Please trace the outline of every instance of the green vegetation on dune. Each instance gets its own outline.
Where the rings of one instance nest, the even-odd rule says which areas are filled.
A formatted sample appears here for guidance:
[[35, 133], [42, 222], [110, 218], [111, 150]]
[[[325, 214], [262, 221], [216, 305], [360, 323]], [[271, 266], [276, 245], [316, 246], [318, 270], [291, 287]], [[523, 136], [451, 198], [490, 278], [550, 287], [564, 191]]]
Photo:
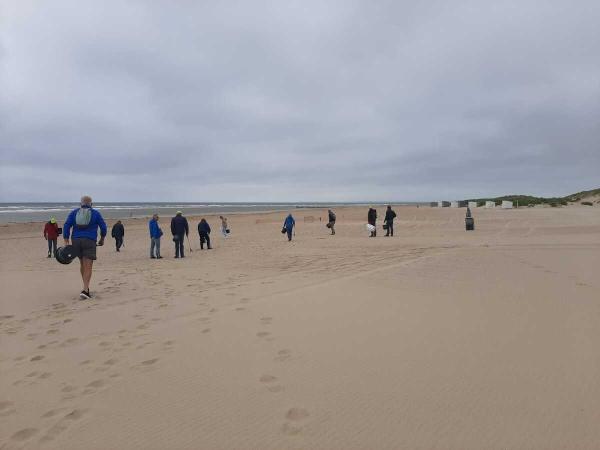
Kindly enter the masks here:
[[492, 198], [482, 198], [468, 199], [468, 201], [476, 201], [480, 205], [485, 204], [485, 201], [494, 201], [498, 206], [504, 201], [512, 201], [515, 206], [542, 205], [544, 204], [552, 206], [566, 205], [570, 202], [577, 202], [590, 196], [600, 195], [600, 188], [592, 190], [584, 191], [562, 197], [538, 197], [527, 195], [508, 195]]

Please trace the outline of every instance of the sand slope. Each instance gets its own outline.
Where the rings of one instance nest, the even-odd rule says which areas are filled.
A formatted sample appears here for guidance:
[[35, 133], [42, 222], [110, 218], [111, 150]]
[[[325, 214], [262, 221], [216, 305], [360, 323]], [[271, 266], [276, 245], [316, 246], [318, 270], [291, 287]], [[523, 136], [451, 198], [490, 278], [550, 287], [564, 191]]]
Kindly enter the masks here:
[[476, 232], [464, 232], [463, 210], [397, 207], [396, 237], [368, 239], [364, 227], [366, 210], [338, 209], [337, 236], [328, 236], [317, 210], [294, 212], [299, 225], [295, 242], [288, 244], [279, 232], [284, 214], [231, 215], [232, 238], [224, 242], [214, 232], [215, 250], [208, 252], [195, 251], [183, 260], [173, 260], [170, 242], [163, 238], [163, 261], [147, 260], [146, 223], [138, 220], [126, 223], [126, 248], [117, 255], [110, 244], [100, 250], [92, 289], [98, 297], [89, 303], [76, 300], [79, 286], [76, 264], [65, 267], [47, 259], [37, 226], [3, 227], [0, 235], [2, 298], [0, 306], [0, 448], [89, 449], [413, 449], [600, 448], [600, 360], [598, 354], [600, 307], [600, 215], [596, 208], [475, 210]]

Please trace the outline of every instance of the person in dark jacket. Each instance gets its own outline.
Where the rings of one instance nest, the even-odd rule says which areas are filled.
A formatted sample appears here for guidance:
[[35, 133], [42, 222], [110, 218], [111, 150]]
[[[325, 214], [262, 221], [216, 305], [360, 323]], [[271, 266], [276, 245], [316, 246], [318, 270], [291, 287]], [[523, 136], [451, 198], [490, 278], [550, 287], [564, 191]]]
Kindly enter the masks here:
[[121, 220], [118, 220], [113, 226], [111, 232], [111, 236], [115, 239], [116, 249], [117, 252], [120, 252], [120, 249], [123, 244], [123, 240], [124, 236], [125, 233], [123, 224], [122, 224]]
[[56, 220], [53, 216], [48, 223], [46, 223], [44, 227], [43, 234], [44, 238], [47, 240], [48, 246], [48, 253], [47, 257], [50, 258], [55, 254], [57, 247], [57, 241], [59, 233], [58, 225]]
[[198, 230], [200, 241], [201, 249], [204, 249], [204, 244], [207, 243], [207, 249], [211, 249], [210, 239], [210, 235], [211, 229], [209, 225], [206, 220], [202, 218], [198, 225]]
[[388, 205], [387, 208], [384, 220], [384, 223], [387, 227], [387, 234], [384, 236], [392, 236], [393, 238], [393, 223], [395, 216], [396, 218], [396, 213], [392, 210], [391, 205]]
[[171, 230], [175, 244], [175, 258], [181, 258], [185, 257], [184, 252], [184, 238], [189, 235], [189, 228], [188, 224], [187, 219], [183, 216], [181, 211], [177, 211], [176, 216], [172, 218], [171, 223]]
[[375, 208], [370, 207], [368, 213], [368, 224], [372, 225], [375, 229], [375, 230], [371, 231], [371, 233], [370, 237], [376, 237], [376, 227], [377, 212]]
[[295, 221], [291, 213], [285, 218], [283, 229], [284, 227], [286, 234], [287, 232], [288, 241], [292, 241], [292, 235], [293, 229], [295, 226]]
[[331, 235], [335, 235], [335, 228], [336, 216], [334, 212], [330, 209], [328, 211], [328, 223], [327, 225], [330, 230], [331, 230]]

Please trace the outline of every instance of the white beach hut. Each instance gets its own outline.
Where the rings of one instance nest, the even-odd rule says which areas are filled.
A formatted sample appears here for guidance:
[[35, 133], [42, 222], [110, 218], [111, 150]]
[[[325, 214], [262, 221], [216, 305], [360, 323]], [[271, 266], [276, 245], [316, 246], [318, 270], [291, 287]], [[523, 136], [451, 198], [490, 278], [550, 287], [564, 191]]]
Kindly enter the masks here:
[[457, 201], [452, 201], [450, 205], [450, 207], [454, 208], [458, 208], [459, 206], [459, 202]]
[[438, 201], [437, 204], [438, 207], [443, 207], [443, 201]]
[[495, 208], [495, 202], [493, 201], [486, 201], [485, 206], [485, 208]]
[[477, 206], [477, 202], [471, 201], [469, 201], [468, 204], [468, 206], [470, 209], [478, 207]]
[[513, 202], [511, 201], [502, 201], [501, 208], [504, 209], [512, 209], [513, 207]]

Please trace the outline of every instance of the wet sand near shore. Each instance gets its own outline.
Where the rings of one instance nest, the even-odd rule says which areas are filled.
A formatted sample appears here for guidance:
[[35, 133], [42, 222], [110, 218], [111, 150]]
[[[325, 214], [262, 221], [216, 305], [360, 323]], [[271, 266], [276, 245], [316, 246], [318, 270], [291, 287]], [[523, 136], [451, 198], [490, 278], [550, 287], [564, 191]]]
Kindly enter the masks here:
[[161, 218], [163, 260], [150, 260], [147, 220], [125, 220], [125, 248], [116, 254], [112, 238], [99, 250], [92, 280], [93, 301], [79, 301], [80, 281], [77, 262], [65, 267], [47, 258], [41, 224], [0, 226], [0, 343], [0, 449], [517, 449], [600, 448], [600, 326], [600, 209], [583, 207], [474, 211], [476, 231], [464, 230], [464, 209], [396, 207], [395, 238], [385, 238], [378, 220], [378, 238], [367, 238], [365, 208], [338, 208], [335, 237], [325, 228], [326, 210], [294, 210], [297, 237], [290, 244], [280, 232], [285, 212], [229, 215], [232, 236], [225, 241], [218, 232], [219, 218], [208, 216], [214, 250], [200, 251], [195, 218], [190, 220], [192, 253], [174, 260], [168, 217]]

